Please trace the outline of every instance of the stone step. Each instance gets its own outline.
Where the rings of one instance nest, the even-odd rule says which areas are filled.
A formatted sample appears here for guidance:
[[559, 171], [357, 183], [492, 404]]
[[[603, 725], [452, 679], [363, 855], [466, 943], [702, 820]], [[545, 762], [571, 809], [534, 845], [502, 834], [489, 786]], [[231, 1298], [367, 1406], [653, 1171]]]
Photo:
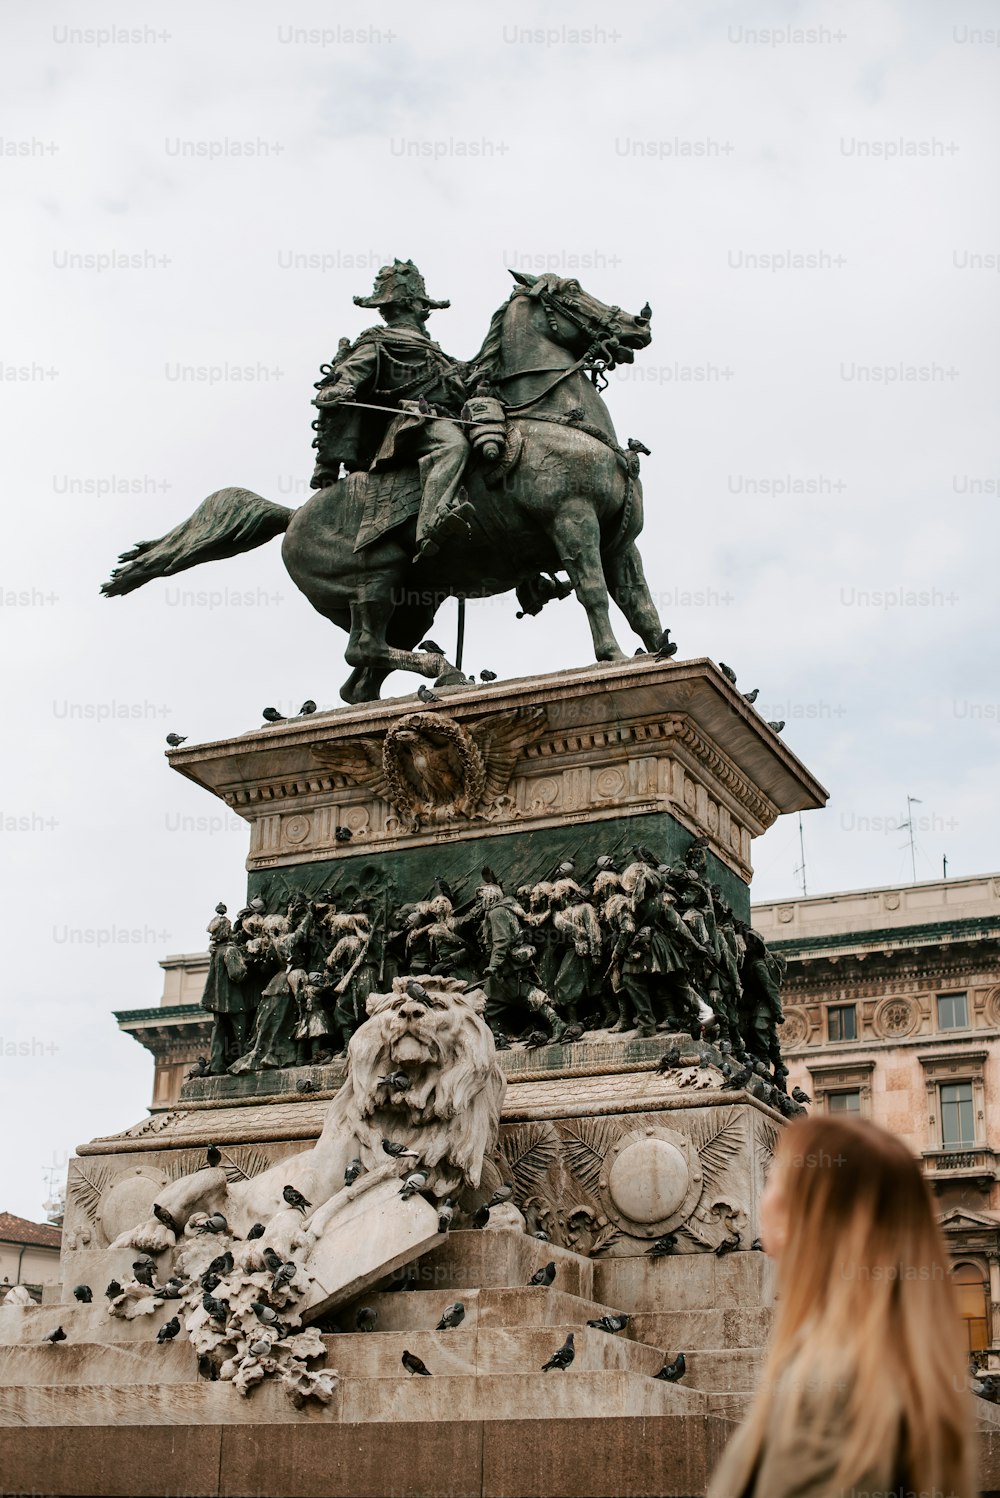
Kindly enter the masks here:
[[769, 1309], [749, 1310], [700, 1310], [687, 1311], [638, 1312], [634, 1314], [627, 1332], [636, 1339], [669, 1349], [673, 1347], [686, 1349], [764, 1348], [770, 1334], [773, 1313]]
[[513, 1227], [478, 1230], [463, 1230], [449, 1233], [444, 1241], [429, 1251], [415, 1264], [399, 1272], [395, 1279], [412, 1278], [415, 1288], [449, 1289], [453, 1287], [508, 1288], [525, 1286], [534, 1272], [552, 1260], [557, 1266], [555, 1287], [588, 1300], [602, 1300], [594, 1291], [595, 1261], [549, 1243], [544, 1243]]
[[129, 1321], [109, 1314], [104, 1296], [88, 1305], [73, 1302], [54, 1306], [0, 1307], [0, 1347], [22, 1344], [41, 1344], [48, 1334], [61, 1324], [67, 1335], [67, 1342], [89, 1342], [115, 1345], [154, 1340], [158, 1329], [178, 1311], [179, 1302], [166, 1300], [157, 1310]]
[[88, 1384], [127, 1385], [150, 1383], [172, 1384], [197, 1382], [197, 1355], [190, 1341], [178, 1339], [161, 1347], [155, 1341], [113, 1345], [71, 1340], [58, 1344], [0, 1346], [0, 1388], [8, 1389], [20, 1385], [45, 1385], [76, 1386]]
[[[598, 1318], [614, 1309], [554, 1288], [537, 1287], [479, 1289], [454, 1287], [446, 1290], [385, 1293], [363, 1297], [333, 1319], [342, 1333], [354, 1333], [356, 1311], [362, 1305], [378, 1312], [377, 1330], [381, 1332], [414, 1329], [433, 1330], [447, 1306], [459, 1300], [465, 1307], [465, 1318], [460, 1324], [462, 1331], [477, 1327], [515, 1327], [570, 1324], [583, 1326], [587, 1320]], [[631, 1335], [632, 1326], [619, 1335]]]
[[731, 1310], [758, 1311], [771, 1307], [774, 1296], [774, 1263], [762, 1251], [737, 1251], [718, 1257], [713, 1253], [690, 1253], [651, 1259], [644, 1254], [634, 1257], [602, 1258], [593, 1260], [593, 1299], [630, 1311]]
[[[353, 1379], [410, 1377], [400, 1365], [404, 1348], [424, 1360], [434, 1376], [534, 1374], [573, 1330], [576, 1352], [572, 1371], [623, 1369], [651, 1376], [664, 1364], [659, 1348], [585, 1327], [578, 1321], [524, 1327], [482, 1326], [441, 1331], [415, 1328], [324, 1336], [328, 1356], [323, 1367], [336, 1368], [342, 1377]], [[55, 1345], [18, 1345], [0, 1349], [0, 1386], [59, 1384], [65, 1387], [103, 1383], [119, 1385], [198, 1382], [197, 1359], [190, 1343], [111, 1345], [69, 1341]]]
[[531, 1373], [539, 1370], [572, 1330], [575, 1337], [575, 1359], [570, 1372], [622, 1368], [652, 1376], [663, 1366], [663, 1356], [658, 1348], [592, 1329], [576, 1321], [538, 1326], [485, 1327], [467, 1331], [463, 1327], [443, 1332], [413, 1329], [325, 1337], [328, 1367], [335, 1367], [346, 1379], [395, 1377], [405, 1348], [423, 1360], [433, 1375]]
[[27, 1385], [6, 1390], [0, 1405], [0, 1427], [162, 1426], [241, 1425], [393, 1424], [400, 1421], [457, 1425], [494, 1420], [542, 1421], [560, 1418], [598, 1420], [617, 1416], [706, 1414], [708, 1405], [705, 1395], [622, 1368], [590, 1371], [573, 1366], [568, 1372], [412, 1377], [400, 1370], [398, 1377], [340, 1380], [330, 1405], [312, 1403], [297, 1411], [279, 1386], [266, 1383], [244, 1398], [228, 1383], [157, 1384]]
[[[765, 1355], [764, 1349], [726, 1348], [689, 1350], [677, 1348], [685, 1351], [686, 1371], [683, 1382], [688, 1387], [706, 1392], [736, 1395], [752, 1394], [756, 1390]], [[672, 1359], [676, 1354], [673, 1349], [668, 1349], [668, 1357]]]

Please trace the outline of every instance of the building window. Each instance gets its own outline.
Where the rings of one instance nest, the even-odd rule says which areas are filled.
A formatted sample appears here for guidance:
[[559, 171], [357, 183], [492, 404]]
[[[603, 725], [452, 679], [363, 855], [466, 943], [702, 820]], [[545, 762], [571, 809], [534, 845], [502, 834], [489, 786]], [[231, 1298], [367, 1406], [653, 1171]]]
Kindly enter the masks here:
[[853, 1003], [845, 1005], [830, 1006], [827, 1011], [828, 1040], [832, 1042], [851, 1041], [857, 1039], [856, 1022], [856, 1007]]
[[972, 1082], [958, 1082], [940, 1084], [941, 1131], [942, 1147], [949, 1148], [975, 1145]]
[[939, 994], [937, 998], [938, 1028], [942, 1030], [961, 1029], [968, 1027], [968, 1016], [967, 995], [964, 991], [955, 993]]
[[955, 1266], [952, 1272], [952, 1281], [956, 1288], [956, 1297], [959, 1315], [965, 1327], [969, 1352], [984, 1351], [990, 1344], [988, 1332], [986, 1287], [982, 1271], [973, 1263], [963, 1263]]
[[861, 1097], [860, 1090], [853, 1089], [828, 1093], [828, 1111], [833, 1112], [861, 1113]]

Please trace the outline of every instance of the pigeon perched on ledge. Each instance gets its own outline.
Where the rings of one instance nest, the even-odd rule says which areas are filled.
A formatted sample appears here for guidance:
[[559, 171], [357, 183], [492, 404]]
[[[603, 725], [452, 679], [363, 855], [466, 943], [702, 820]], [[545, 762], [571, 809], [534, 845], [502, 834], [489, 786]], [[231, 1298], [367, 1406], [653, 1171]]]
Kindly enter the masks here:
[[574, 1333], [570, 1332], [562, 1346], [556, 1350], [546, 1363], [542, 1365], [542, 1371], [548, 1371], [552, 1369], [563, 1371], [571, 1365], [575, 1357]]

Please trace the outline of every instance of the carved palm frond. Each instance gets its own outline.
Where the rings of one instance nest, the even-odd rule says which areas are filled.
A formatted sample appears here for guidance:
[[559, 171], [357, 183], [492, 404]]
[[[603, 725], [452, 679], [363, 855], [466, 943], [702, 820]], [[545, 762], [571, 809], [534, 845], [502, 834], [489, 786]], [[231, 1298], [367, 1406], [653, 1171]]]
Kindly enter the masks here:
[[234, 1151], [222, 1151], [224, 1168], [228, 1179], [232, 1181], [255, 1177], [270, 1167], [271, 1161], [262, 1149], [251, 1146], [246, 1146]]
[[548, 1122], [524, 1123], [505, 1130], [500, 1142], [517, 1189], [517, 1197], [523, 1200], [541, 1183], [547, 1174], [560, 1160], [559, 1138], [552, 1124]]
[[610, 1120], [598, 1117], [573, 1120], [561, 1126], [563, 1156], [572, 1174], [591, 1195], [596, 1197], [606, 1155], [620, 1136], [620, 1129]]
[[608, 1223], [594, 1238], [590, 1251], [592, 1257], [607, 1251], [622, 1235], [620, 1229], [612, 1223]]
[[204, 1151], [184, 1150], [172, 1152], [168, 1156], [157, 1161], [158, 1165], [171, 1181], [193, 1173], [206, 1164]]
[[68, 1187], [71, 1198], [78, 1207], [84, 1212], [91, 1222], [95, 1222], [101, 1199], [110, 1181], [111, 1172], [108, 1166], [96, 1166], [88, 1167], [79, 1164], [76, 1170], [70, 1176]]
[[698, 1150], [707, 1192], [711, 1190], [718, 1179], [734, 1162], [734, 1158], [741, 1150], [744, 1144], [744, 1130], [742, 1118], [735, 1109], [713, 1110], [710, 1121], [699, 1121], [692, 1130], [692, 1141]]

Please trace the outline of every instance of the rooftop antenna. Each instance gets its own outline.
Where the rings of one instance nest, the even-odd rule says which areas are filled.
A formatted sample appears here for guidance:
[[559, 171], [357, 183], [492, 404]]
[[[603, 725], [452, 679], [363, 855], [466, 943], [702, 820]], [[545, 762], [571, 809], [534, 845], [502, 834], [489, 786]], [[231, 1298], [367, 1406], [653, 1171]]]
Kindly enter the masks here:
[[802, 897], [807, 897], [806, 864], [804, 846], [804, 836], [801, 810], [798, 815], [798, 825], [800, 848], [800, 864], [793, 870], [793, 874], [801, 878]]
[[947, 881], [948, 873], [947, 874], [948, 867], [948, 858], [946, 854], [942, 856], [942, 878]]
[[900, 826], [900, 830], [908, 830], [908, 842], [911, 858], [912, 883], [916, 884], [914, 827], [911, 808], [912, 804], [923, 804], [921, 799], [906, 795], [907, 807], [907, 818]]

